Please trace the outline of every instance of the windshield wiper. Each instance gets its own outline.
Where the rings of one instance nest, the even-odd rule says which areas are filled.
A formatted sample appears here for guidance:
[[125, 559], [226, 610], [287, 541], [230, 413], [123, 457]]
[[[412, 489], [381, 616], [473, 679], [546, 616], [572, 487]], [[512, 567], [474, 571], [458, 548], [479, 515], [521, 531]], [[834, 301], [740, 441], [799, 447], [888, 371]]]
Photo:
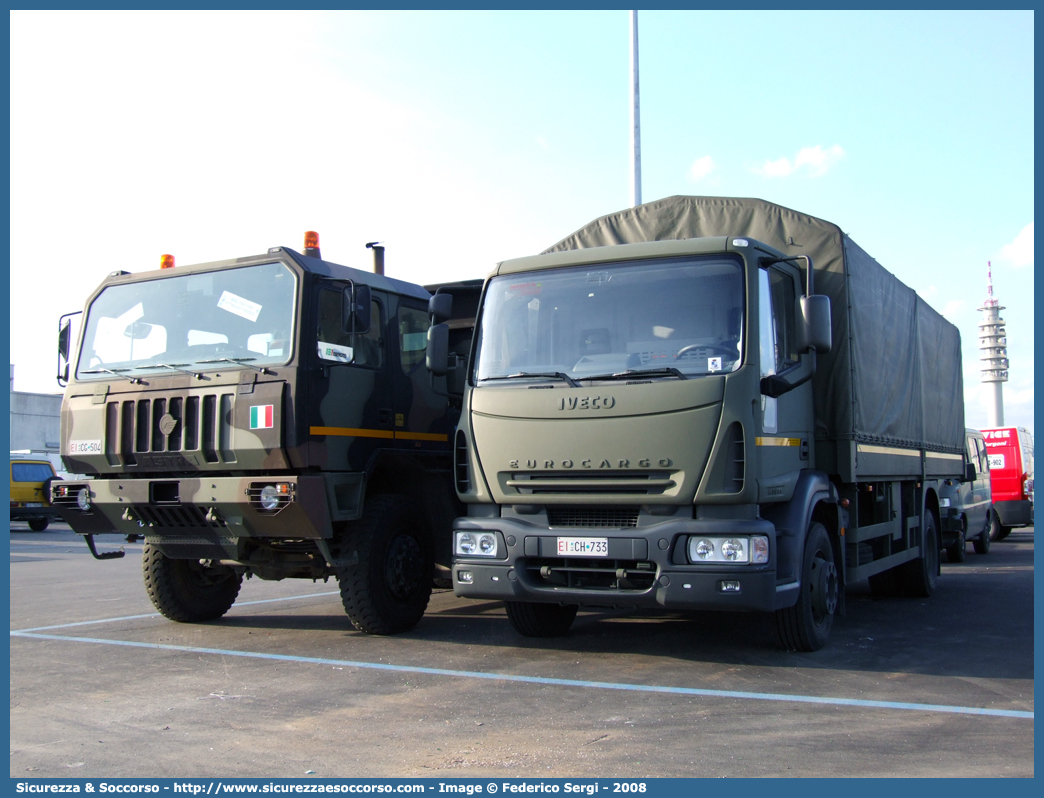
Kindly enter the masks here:
[[560, 379], [566, 382], [572, 387], [580, 387], [578, 382], [568, 375], [563, 372], [557, 371], [536, 373], [520, 372], [508, 375], [501, 375], [482, 378], [481, 381], [494, 380], [500, 380], [526, 378], [555, 378]]
[[105, 373], [110, 374], [116, 377], [128, 380], [133, 384], [148, 384], [139, 378], [128, 376], [122, 373], [129, 370], [128, 368], [114, 370], [105, 368], [99, 368], [92, 370], [80, 372], [84, 374], [90, 374]]
[[198, 372], [189, 371], [180, 367], [190, 365], [186, 363], [182, 364], [175, 364], [157, 363], [155, 364], [145, 365], [136, 367], [136, 369], [144, 369], [165, 368], [173, 370], [177, 372], [184, 373], [194, 377], [200, 380], [204, 379], [204, 375]]
[[257, 359], [253, 357], [243, 358], [232, 358], [222, 357], [220, 358], [196, 361], [199, 364], [209, 364], [225, 362], [237, 365], [244, 365], [261, 373], [267, 375], [272, 373], [268, 368], [255, 366], [247, 362]]
[[680, 379], [688, 379], [685, 374], [675, 367], [662, 367], [658, 368], [627, 370], [608, 374], [589, 376], [583, 376], [582, 380], [604, 380], [627, 379], [634, 377], [659, 376], [674, 376]]

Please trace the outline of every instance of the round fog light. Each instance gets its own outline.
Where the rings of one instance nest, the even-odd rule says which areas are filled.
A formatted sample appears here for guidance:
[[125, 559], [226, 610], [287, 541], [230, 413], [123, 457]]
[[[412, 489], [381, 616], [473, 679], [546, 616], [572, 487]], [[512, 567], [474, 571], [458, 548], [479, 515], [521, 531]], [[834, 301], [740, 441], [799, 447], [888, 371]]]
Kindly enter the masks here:
[[700, 559], [706, 559], [712, 556], [714, 552], [714, 546], [710, 540], [703, 539], [697, 543], [694, 549], [695, 555]]
[[77, 494], [77, 505], [81, 511], [86, 512], [90, 510], [90, 495], [87, 488], [81, 488]]
[[267, 485], [261, 491], [259, 500], [263, 510], [270, 511], [277, 509], [279, 505], [279, 496], [276, 487], [272, 485]]
[[474, 554], [476, 550], [476, 544], [475, 537], [469, 533], [463, 533], [458, 536], [457, 545], [457, 552], [466, 555]]
[[728, 539], [723, 542], [721, 548], [721, 553], [726, 560], [733, 561], [737, 561], [742, 558], [745, 559], [743, 548], [743, 542], [738, 539]]

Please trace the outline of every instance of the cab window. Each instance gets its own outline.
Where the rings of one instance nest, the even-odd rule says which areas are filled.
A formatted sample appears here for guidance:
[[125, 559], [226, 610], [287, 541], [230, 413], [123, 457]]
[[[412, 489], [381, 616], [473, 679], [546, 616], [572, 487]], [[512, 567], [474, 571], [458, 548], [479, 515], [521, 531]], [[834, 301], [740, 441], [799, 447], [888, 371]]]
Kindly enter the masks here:
[[398, 322], [400, 354], [400, 361], [403, 372], [409, 375], [425, 358], [425, 353], [427, 342], [427, 332], [430, 325], [430, 318], [426, 310], [399, 305]]
[[317, 338], [320, 360], [325, 363], [348, 362], [363, 366], [380, 367], [383, 363], [381, 340], [381, 304], [375, 299], [371, 301], [371, 324], [367, 333], [354, 335], [343, 331], [342, 318], [342, 294], [340, 290], [323, 289], [319, 293]]

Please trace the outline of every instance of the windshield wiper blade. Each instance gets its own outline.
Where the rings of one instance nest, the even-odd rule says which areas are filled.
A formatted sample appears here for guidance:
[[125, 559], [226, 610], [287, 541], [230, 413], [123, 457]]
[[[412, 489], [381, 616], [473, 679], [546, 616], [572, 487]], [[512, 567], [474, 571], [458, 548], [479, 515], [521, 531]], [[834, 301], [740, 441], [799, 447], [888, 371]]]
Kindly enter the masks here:
[[177, 372], [184, 373], [194, 377], [200, 380], [204, 379], [204, 375], [198, 372], [186, 370], [180, 367], [190, 365], [186, 363], [182, 364], [175, 364], [158, 363], [154, 364], [146, 365], [136, 367], [136, 369], [144, 369], [165, 368], [173, 370]]
[[566, 382], [572, 387], [580, 387], [578, 382], [568, 375], [563, 372], [557, 371], [551, 372], [541, 372], [537, 373], [521, 372], [508, 375], [501, 375], [482, 378], [482, 381], [491, 380], [500, 380], [526, 378], [555, 378], [560, 379]]
[[674, 376], [680, 379], [688, 379], [685, 374], [675, 367], [663, 367], [659, 368], [627, 370], [608, 374], [581, 377], [585, 380], [601, 380], [628, 379], [634, 377], [659, 376]]
[[84, 374], [90, 374], [105, 373], [110, 374], [116, 377], [128, 380], [133, 384], [148, 384], [139, 378], [128, 376], [122, 373], [129, 370], [128, 368], [114, 370], [105, 368], [99, 368], [92, 370], [80, 372]]
[[272, 373], [268, 368], [255, 366], [248, 362], [257, 359], [253, 357], [241, 358], [232, 358], [222, 357], [220, 358], [196, 361], [199, 364], [209, 364], [225, 362], [237, 365], [244, 365], [261, 373], [267, 375]]

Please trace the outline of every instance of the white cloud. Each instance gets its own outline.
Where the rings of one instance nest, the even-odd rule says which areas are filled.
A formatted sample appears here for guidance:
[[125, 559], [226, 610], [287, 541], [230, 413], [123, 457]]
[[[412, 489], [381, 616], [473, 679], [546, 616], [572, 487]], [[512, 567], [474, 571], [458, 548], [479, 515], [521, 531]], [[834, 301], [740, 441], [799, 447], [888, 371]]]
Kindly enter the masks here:
[[550, 151], [550, 146], [546, 138], [542, 136], [537, 136], [536, 141], [537, 145], [544, 151]]
[[817, 177], [822, 176], [845, 157], [845, 152], [840, 145], [835, 145], [825, 150], [820, 144], [813, 147], [803, 148], [798, 152], [792, 161], [786, 157], [771, 161], [767, 161], [760, 166], [753, 166], [751, 171], [765, 177], [786, 177], [801, 172], [811, 177]]
[[940, 314], [951, 321], [963, 312], [967, 304], [965, 300], [950, 300], [945, 305]]
[[711, 156], [707, 155], [700, 158], [695, 161], [690, 168], [690, 176], [693, 181], [699, 181], [709, 175], [716, 167]]
[[1011, 262], [1016, 268], [1034, 265], [1034, 225], [1032, 221], [1019, 233], [1013, 241], [1002, 248], [998, 257]]

